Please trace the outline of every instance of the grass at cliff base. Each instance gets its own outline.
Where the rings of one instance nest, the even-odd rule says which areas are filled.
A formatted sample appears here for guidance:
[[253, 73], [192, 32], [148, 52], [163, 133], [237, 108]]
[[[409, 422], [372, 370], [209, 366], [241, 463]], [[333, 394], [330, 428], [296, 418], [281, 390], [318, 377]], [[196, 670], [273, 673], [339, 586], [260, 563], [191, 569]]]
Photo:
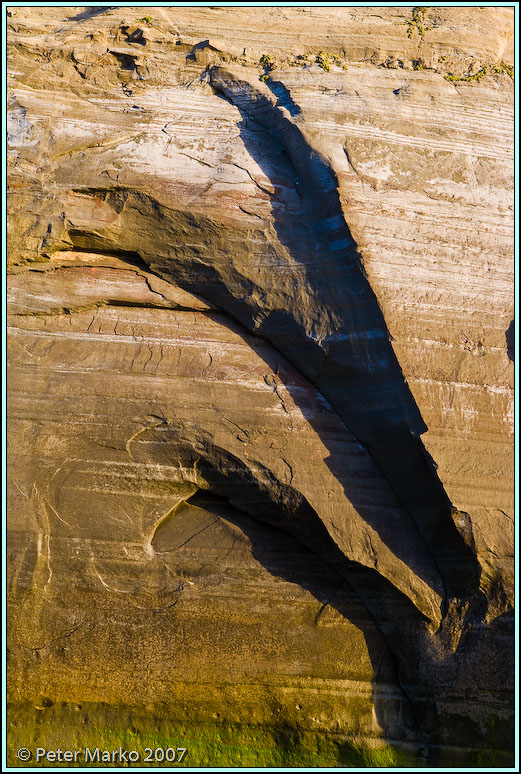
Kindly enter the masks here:
[[[164, 719], [136, 717], [126, 708], [118, 719], [119, 708], [70, 705], [38, 707], [17, 704], [8, 708], [8, 766], [34, 768], [208, 768], [219, 767], [268, 768], [323, 767], [369, 768], [418, 767], [433, 765], [416, 752], [375, 740], [369, 740], [367, 744], [312, 731], [281, 726], [274, 727], [224, 724], [220, 723], [186, 724]], [[464, 765], [482, 765], [493, 767], [510, 765], [500, 751], [469, 751]], [[80, 750], [77, 762], [34, 760], [37, 746], [46, 750]], [[155, 750], [175, 749], [177, 761], [155, 760]], [[137, 751], [140, 757], [136, 762], [120, 760], [118, 753], [120, 747], [124, 751]], [[28, 748], [33, 756], [26, 763], [16, 758], [17, 749]], [[116, 751], [114, 762], [102, 761], [102, 751]], [[97, 747], [100, 751], [99, 758], [84, 760], [87, 747], [92, 757]]]
[[[327, 767], [346, 766], [361, 767], [398, 765], [402, 755], [386, 744], [373, 749], [363, 749], [319, 733], [282, 726], [272, 727], [224, 724], [220, 723], [184, 724], [171, 720], [133, 717], [126, 709], [122, 711], [118, 722], [118, 708], [67, 706], [35, 707], [28, 705], [12, 705], [8, 713], [8, 765], [35, 768], [81, 768], [192, 767], [196, 768], [215, 767]], [[100, 760], [85, 760], [85, 749], [96, 750], [118, 751], [120, 747], [126, 751], [137, 751], [141, 759], [135, 763], [122, 761], [117, 756], [113, 763]], [[49, 750], [79, 750], [78, 762], [34, 760], [37, 746]], [[181, 761], [154, 761], [154, 751], [186, 748]], [[29, 748], [33, 757], [25, 763], [17, 759], [16, 754], [20, 747]], [[144, 763], [147, 747], [152, 751], [152, 760]]]

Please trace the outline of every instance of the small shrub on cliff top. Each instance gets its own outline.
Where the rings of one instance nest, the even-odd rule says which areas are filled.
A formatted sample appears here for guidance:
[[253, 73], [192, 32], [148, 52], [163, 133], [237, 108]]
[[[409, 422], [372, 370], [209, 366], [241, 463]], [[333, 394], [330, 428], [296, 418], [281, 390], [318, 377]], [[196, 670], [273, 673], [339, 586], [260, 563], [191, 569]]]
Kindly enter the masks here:
[[424, 36], [426, 32], [432, 29], [432, 27], [425, 24], [425, 18], [428, 7], [414, 7], [411, 19], [406, 20], [406, 21], [402, 23], [408, 27], [407, 32], [408, 37], [411, 39], [416, 29], [420, 37]]
[[138, 20], [138, 22], [144, 22], [148, 24], [151, 24], [152, 22], [152, 17], [148, 15], [147, 15]]
[[480, 66], [478, 70], [474, 72], [472, 65], [466, 73], [458, 76], [451, 73], [445, 74], [444, 77], [448, 82], [468, 82], [466, 83], [477, 81], [478, 83], [491, 71], [498, 74], [504, 72], [512, 78], [514, 77], [513, 69], [511, 66], [500, 63], [492, 66], [486, 65]]
[[324, 51], [320, 51], [316, 58], [316, 62], [324, 71], [328, 72], [330, 71], [330, 67], [328, 55]]
[[466, 76], [464, 76], [461, 80], [468, 82], [475, 81], [479, 83], [482, 79], [488, 72], [488, 66], [482, 66], [477, 72], [469, 71]]
[[[340, 60], [337, 54], [333, 54], [322, 50], [317, 54], [316, 58], [316, 62], [324, 71], [329, 72], [331, 63], [340, 64]], [[344, 66], [344, 69], [347, 69], [347, 66]]]
[[275, 64], [273, 61], [271, 56], [267, 54], [263, 54], [260, 59], [259, 63], [264, 69], [264, 75], [260, 76], [260, 80], [264, 83], [268, 82], [269, 77], [269, 73], [275, 68]]
[[273, 61], [271, 56], [266, 54], [263, 54], [260, 59], [260, 65], [269, 71], [273, 70], [275, 68], [275, 64]]
[[505, 72], [512, 80], [514, 77], [514, 67], [503, 62], [501, 62], [493, 67], [494, 72], [498, 73]]

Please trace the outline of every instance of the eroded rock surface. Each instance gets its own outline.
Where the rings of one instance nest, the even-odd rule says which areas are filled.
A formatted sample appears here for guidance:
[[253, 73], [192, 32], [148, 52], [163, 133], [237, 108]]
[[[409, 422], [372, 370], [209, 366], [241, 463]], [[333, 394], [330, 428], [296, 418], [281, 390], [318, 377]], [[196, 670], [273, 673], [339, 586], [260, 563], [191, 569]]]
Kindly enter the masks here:
[[30, 715], [36, 707], [111, 706], [115, 718], [176, 716], [180, 723], [252, 724], [278, 735], [281, 728], [347, 743], [352, 751], [390, 749], [431, 765], [456, 755], [472, 763], [472, 751], [508, 763], [512, 744], [513, 466], [513, 162], [512, 11], [498, 8], [387, 9], [97, 9], [18, 9], [10, 19], [9, 227], [10, 571], [12, 702]]

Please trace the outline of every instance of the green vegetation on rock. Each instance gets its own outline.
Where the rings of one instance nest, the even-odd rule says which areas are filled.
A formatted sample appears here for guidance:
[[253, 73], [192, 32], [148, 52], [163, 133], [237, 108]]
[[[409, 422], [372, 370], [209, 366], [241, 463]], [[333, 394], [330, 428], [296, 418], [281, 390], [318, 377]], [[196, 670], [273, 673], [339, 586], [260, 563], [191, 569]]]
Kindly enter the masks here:
[[[16, 759], [16, 750], [23, 745], [33, 752], [33, 758], [26, 763], [27, 768], [73, 767], [100, 768], [98, 760], [85, 760], [84, 750], [111, 750], [138, 751], [141, 761], [109, 764], [100, 765], [107, 768], [124, 766], [130, 768], [143, 766], [172, 768], [172, 762], [165, 761], [142, 762], [147, 750], [187, 749], [175, 767], [243, 767], [247, 768], [258, 767], [387, 767], [401, 765], [415, 765], [415, 757], [387, 744], [371, 747], [363, 747], [354, 742], [284, 725], [270, 727], [213, 723], [188, 725], [151, 717], [139, 718], [122, 707], [120, 715], [117, 708], [60, 706], [35, 708], [24, 705], [11, 707], [9, 713], [10, 724], [8, 762], [12, 765], [21, 765]], [[50, 750], [80, 750], [77, 763], [64, 762], [34, 761], [34, 751], [37, 746]]]
[[[100, 768], [100, 761], [85, 759], [84, 749], [106, 751], [138, 751], [141, 761], [101, 763], [102, 768], [124, 767], [203, 768], [217, 767], [266, 768], [330, 768], [334, 767], [363, 768], [430, 767], [429, 759], [421, 758], [418, 748], [409, 750], [377, 740], [364, 744], [360, 739], [314, 731], [283, 722], [276, 725], [268, 725], [222, 722], [188, 722], [177, 720], [174, 705], [169, 712], [153, 713], [122, 706], [86, 704], [80, 705], [56, 704], [42, 699], [38, 707], [27, 704], [11, 704], [8, 708], [8, 765], [29, 768]], [[493, 717], [489, 722], [489, 745], [500, 732], [496, 740], [498, 747], [452, 752], [450, 761], [440, 750], [433, 750], [437, 765], [496, 767], [511, 765], [512, 753], [501, 749], [506, 740], [501, 736], [499, 719]], [[42, 760], [35, 762], [34, 753], [37, 746], [50, 750], [80, 750], [77, 763]], [[179, 749], [180, 762], [154, 761], [154, 750]], [[17, 760], [16, 750], [26, 746], [34, 756], [25, 763]], [[152, 751], [151, 761], [144, 762], [147, 747]]]
[[514, 67], [503, 62], [501, 62], [495, 65], [492, 68], [495, 73], [505, 73], [512, 79], [514, 79]]
[[[315, 61], [324, 71], [329, 72], [331, 63], [340, 64], [340, 59], [338, 55], [321, 50], [317, 55]], [[343, 69], [348, 69], [345, 65]]]
[[459, 76], [449, 72], [443, 76], [448, 82], [471, 82], [476, 81], [479, 83], [484, 77], [492, 72], [498, 74], [507, 74], [512, 80], [514, 77], [514, 67], [503, 62], [500, 62], [493, 65], [481, 65], [478, 70], [474, 71], [472, 64], [466, 73]]
[[272, 58], [270, 54], [263, 54], [260, 59], [259, 63], [264, 69], [264, 75], [260, 76], [260, 80], [265, 83], [268, 81], [270, 72], [274, 69], [276, 65]]
[[412, 17], [404, 22], [403, 24], [408, 27], [407, 32], [408, 37], [412, 38], [416, 29], [421, 39], [424, 36], [426, 32], [432, 29], [432, 27], [425, 24], [425, 19], [426, 13], [429, 9], [426, 7], [415, 7], [413, 10]]
[[275, 68], [275, 64], [271, 56], [267, 54], [263, 54], [260, 59], [260, 65], [264, 68], [269, 71], [273, 70]]

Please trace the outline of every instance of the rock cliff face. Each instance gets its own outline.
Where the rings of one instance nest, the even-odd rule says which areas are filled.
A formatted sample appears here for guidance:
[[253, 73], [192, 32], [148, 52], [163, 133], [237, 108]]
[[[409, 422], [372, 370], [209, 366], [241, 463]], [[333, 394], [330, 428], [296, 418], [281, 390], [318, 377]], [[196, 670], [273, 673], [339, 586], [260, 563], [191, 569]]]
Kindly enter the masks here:
[[390, 765], [394, 763], [511, 765], [513, 742], [513, 10], [508, 8], [18, 8], [9, 18], [9, 322], [9, 553], [11, 746], [148, 744], [189, 747], [186, 765]]

